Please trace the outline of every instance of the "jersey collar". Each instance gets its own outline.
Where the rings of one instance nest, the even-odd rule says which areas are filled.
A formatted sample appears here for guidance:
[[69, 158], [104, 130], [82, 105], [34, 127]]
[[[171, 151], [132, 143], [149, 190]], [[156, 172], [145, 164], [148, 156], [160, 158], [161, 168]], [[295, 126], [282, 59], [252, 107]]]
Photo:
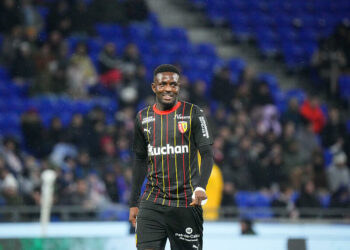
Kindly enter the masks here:
[[156, 104], [153, 105], [153, 109], [156, 114], [163, 115], [169, 114], [173, 112], [178, 109], [181, 105], [181, 103], [179, 100], [176, 105], [174, 105], [171, 109], [163, 111], [160, 110], [156, 108]]

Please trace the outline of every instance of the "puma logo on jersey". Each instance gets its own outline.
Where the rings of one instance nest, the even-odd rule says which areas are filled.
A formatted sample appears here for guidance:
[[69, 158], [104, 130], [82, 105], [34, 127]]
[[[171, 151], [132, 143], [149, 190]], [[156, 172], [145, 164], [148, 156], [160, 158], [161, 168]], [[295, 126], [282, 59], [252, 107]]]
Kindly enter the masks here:
[[160, 147], [154, 147], [149, 144], [148, 145], [148, 155], [151, 156], [164, 155], [175, 154], [188, 153], [189, 151], [188, 145], [175, 146], [175, 147], [168, 144], [166, 146]]
[[151, 133], [151, 129], [149, 128], [150, 129], [144, 128], [144, 132]]

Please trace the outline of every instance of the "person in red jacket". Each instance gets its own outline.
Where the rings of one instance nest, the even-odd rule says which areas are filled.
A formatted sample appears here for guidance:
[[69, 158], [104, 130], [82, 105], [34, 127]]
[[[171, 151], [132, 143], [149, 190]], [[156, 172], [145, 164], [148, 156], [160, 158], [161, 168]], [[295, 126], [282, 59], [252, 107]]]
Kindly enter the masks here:
[[310, 122], [311, 122], [313, 132], [319, 134], [322, 130], [325, 125], [326, 121], [325, 115], [322, 110], [320, 106], [320, 101], [318, 97], [314, 96], [307, 99], [306, 99], [300, 108], [300, 113], [302, 117]]

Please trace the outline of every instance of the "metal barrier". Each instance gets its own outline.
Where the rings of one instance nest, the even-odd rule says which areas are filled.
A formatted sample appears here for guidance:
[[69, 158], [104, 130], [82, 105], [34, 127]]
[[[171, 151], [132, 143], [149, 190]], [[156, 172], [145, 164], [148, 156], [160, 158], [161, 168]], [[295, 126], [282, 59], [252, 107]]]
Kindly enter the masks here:
[[[291, 216], [291, 212], [283, 208], [259, 207], [250, 207], [246, 208], [236, 207], [223, 207], [219, 209], [219, 220], [237, 220], [243, 217], [251, 218], [258, 221], [275, 220], [301, 220], [305, 219], [320, 220], [324, 220], [349, 221], [350, 217], [350, 209], [334, 208], [304, 208], [292, 211], [297, 213], [299, 216]], [[105, 207], [95, 208], [88, 208], [81, 206], [53, 206], [51, 212], [51, 220], [55, 221], [105, 221], [109, 220], [114, 221], [123, 220], [127, 220], [128, 206], [119, 204], [113, 204]], [[4, 206], [0, 208], [0, 222], [21, 222], [38, 221], [40, 216], [40, 206]], [[118, 216], [118, 214], [122, 214], [124, 216]]]

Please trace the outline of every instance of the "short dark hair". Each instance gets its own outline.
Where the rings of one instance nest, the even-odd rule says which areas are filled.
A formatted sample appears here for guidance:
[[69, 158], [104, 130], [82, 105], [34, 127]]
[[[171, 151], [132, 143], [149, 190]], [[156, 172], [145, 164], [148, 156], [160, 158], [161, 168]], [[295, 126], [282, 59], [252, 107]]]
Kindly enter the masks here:
[[154, 76], [155, 76], [159, 73], [165, 72], [169, 72], [178, 73], [176, 74], [180, 75], [180, 70], [179, 72], [178, 68], [173, 65], [169, 64], [162, 64], [158, 66], [154, 71]]

